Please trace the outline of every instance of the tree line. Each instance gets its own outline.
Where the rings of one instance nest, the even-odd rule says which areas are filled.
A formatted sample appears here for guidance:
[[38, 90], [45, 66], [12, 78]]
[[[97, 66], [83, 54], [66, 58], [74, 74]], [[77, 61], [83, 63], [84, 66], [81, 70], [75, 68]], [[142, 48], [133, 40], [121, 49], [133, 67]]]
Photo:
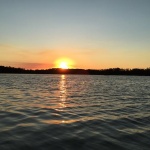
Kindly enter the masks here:
[[26, 74], [76, 74], [93, 75], [131, 75], [146, 76], [150, 76], [150, 68], [142, 69], [138, 68], [130, 69], [112, 68], [106, 69], [99, 69], [101, 70], [93, 69], [64, 69], [58, 68], [44, 69], [40, 69], [32, 70], [20, 68], [10, 67], [4, 66], [0, 66], [0, 73], [9, 73]]

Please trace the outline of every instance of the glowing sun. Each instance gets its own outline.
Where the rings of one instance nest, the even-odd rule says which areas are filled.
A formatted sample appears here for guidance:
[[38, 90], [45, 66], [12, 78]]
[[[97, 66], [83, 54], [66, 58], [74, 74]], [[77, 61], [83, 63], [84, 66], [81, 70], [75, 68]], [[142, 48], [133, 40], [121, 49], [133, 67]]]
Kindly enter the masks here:
[[66, 69], [73, 68], [74, 64], [74, 61], [68, 58], [60, 58], [56, 60], [55, 63], [55, 67], [57, 68]]
[[68, 69], [69, 68], [67, 62], [60, 62], [59, 67], [63, 69]]

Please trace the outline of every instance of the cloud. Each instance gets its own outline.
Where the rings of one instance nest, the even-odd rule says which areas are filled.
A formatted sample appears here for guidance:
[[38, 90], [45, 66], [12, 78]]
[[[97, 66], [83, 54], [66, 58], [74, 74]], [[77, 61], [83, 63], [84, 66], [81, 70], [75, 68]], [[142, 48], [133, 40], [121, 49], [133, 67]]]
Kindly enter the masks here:
[[17, 67], [17, 68], [20, 67], [18, 68], [32, 69], [46, 69], [53, 68], [54, 64], [50, 63], [35, 63], [25, 62], [21, 62], [7, 61], [0, 61], [0, 65], [6, 66]]
[[20, 62], [22, 63], [17, 63], [19, 67], [20, 65], [21, 68], [32, 69], [48, 69], [53, 67], [53, 64], [39, 63], [29, 63], [23, 62], [25, 63]]

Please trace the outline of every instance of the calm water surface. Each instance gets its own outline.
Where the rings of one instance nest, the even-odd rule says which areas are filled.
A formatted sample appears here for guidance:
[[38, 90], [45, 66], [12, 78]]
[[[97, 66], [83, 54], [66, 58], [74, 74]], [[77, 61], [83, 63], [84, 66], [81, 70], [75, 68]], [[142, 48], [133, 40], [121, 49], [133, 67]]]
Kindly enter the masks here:
[[122, 76], [106, 76], [74, 75], [34, 75], [0, 74], [0, 150], [78, 150], [150, 150], [150, 77]]

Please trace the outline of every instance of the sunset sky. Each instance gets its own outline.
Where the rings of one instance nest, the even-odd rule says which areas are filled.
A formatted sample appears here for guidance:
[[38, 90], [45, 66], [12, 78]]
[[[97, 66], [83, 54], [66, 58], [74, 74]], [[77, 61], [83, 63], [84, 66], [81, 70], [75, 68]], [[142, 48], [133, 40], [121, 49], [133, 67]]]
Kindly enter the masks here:
[[68, 62], [69, 67], [74, 68], [96, 69], [120, 67], [121, 68], [145, 68], [150, 67], [150, 0], [0, 0], [0, 65], [18, 67], [29, 69], [42, 69], [57, 67], [58, 62], [64, 61]]

